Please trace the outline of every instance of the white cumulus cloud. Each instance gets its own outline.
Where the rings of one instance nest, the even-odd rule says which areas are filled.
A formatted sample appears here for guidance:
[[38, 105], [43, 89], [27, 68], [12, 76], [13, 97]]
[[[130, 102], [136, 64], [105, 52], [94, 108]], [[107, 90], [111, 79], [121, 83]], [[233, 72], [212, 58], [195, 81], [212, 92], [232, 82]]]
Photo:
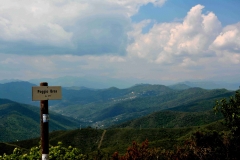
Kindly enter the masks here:
[[219, 57], [221, 61], [227, 63], [231, 62], [236, 64], [240, 64], [240, 23], [236, 23], [238, 24], [227, 25], [229, 26], [224, 27], [222, 31], [216, 38], [210, 47]]
[[[165, 63], [169, 64], [174, 63], [181, 63], [187, 60], [192, 62], [197, 60], [197, 58], [211, 55], [212, 54], [209, 50], [209, 46], [215, 39], [221, 31], [221, 24], [217, 17], [214, 13], [210, 12], [206, 14], [201, 13], [204, 6], [200, 5], [195, 5], [197, 6], [192, 7], [184, 19], [182, 23], [155, 23], [148, 33], [144, 34], [134, 31], [135, 34], [130, 34], [135, 41], [128, 48], [129, 54], [144, 58], [157, 63]], [[143, 23], [135, 24], [138, 31], [140, 31]]]

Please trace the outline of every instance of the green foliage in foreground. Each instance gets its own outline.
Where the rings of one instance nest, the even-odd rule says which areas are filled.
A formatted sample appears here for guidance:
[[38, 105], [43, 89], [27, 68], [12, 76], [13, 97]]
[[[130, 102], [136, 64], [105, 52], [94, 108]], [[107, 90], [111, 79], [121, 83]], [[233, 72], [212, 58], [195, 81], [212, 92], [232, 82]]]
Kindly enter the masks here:
[[[55, 160], [64, 159], [68, 159], [85, 160], [86, 158], [86, 156], [82, 154], [80, 150], [71, 146], [67, 147], [63, 147], [61, 141], [60, 143], [59, 141], [57, 146], [50, 146], [49, 151], [49, 159]], [[14, 149], [12, 154], [8, 155], [4, 154], [3, 156], [0, 156], [0, 160], [16, 159], [27, 160], [36, 160], [41, 158], [41, 155], [40, 150], [41, 146], [37, 147], [32, 147], [29, 152], [30, 153], [24, 153], [22, 149], [18, 148], [16, 148]]]
[[[216, 159], [240, 159], [239, 154], [234, 153], [239, 146], [239, 144], [233, 141], [231, 136], [227, 133], [214, 131], [197, 131], [188, 138], [183, 145], [177, 145], [171, 150], [165, 149], [161, 147], [149, 147], [148, 140], [143, 141], [141, 145], [134, 141], [127, 149], [124, 154], [120, 154], [117, 152], [110, 154], [106, 154], [100, 150], [91, 154], [91, 156], [87, 155], [83, 155], [79, 149], [71, 147], [63, 147], [60, 141], [57, 146], [51, 146], [49, 150], [49, 158], [55, 160], [66, 160], [70, 159], [83, 160], [91, 159], [98, 160], [160, 160], [167, 160], [171, 159], [182, 160], [196, 160], [205, 159], [209, 160]], [[15, 148], [12, 154], [0, 156], [0, 160], [16, 159], [25, 160], [33, 160], [41, 158], [40, 147], [33, 147], [28, 153], [24, 153], [20, 148]]]
[[240, 139], [240, 90], [238, 91], [236, 91], [235, 97], [230, 97], [230, 99], [229, 100], [223, 99], [219, 101], [217, 101], [215, 106], [214, 109], [215, 111], [219, 111], [223, 114], [225, 121], [226, 126], [228, 126], [232, 133], [235, 138]]

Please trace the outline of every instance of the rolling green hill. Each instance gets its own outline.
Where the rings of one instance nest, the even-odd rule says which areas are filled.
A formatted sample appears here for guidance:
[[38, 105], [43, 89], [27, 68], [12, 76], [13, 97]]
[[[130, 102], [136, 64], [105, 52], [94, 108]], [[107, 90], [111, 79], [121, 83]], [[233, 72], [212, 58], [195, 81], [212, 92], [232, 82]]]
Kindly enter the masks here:
[[214, 122], [223, 118], [221, 114], [216, 114], [212, 111], [198, 112], [187, 112], [167, 111], [159, 111], [143, 117], [129, 121], [123, 123], [118, 125], [112, 126], [112, 128], [140, 128], [178, 128], [182, 127], [199, 126], [207, 124]]
[[[160, 147], [168, 149], [172, 149], [174, 145], [184, 143], [185, 140], [191, 136], [191, 134], [197, 130], [211, 130], [222, 131], [227, 129], [219, 122], [215, 122], [210, 124], [199, 127], [187, 127], [171, 129], [169, 128], [164, 128], [138, 129], [120, 128], [112, 129], [108, 129], [104, 130], [100, 129], [87, 128], [67, 131], [56, 131], [49, 134], [49, 139], [50, 145], [57, 145], [57, 142], [61, 141], [65, 147], [70, 146], [80, 148], [83, 154], [88, 154], [101, 149], [104, 153], [112, 155], [116, 150], [120, 153], [124, 153], [129, 145], [134, 141], [138, 142], [142, 142], [147, 139], [150, 143], [150, 147]], [[30, 148], [39, 144], [39, 137], [34, 139], [26, 140], [17, 142], [13, 142], [9, 145], [14, 145], [26, 149], [30, 149]]]
[[[115, 98], [111, 98], [107, 101], [100, 101], [83, 104], [67, 105], [64, 107], [56, 106], [52, 108], [59, 113], [63, 113], [69, 116], [72, 116], [78, 119], [90, 122], [92, 122], [92, 126], [97, 127], [108, 127], [114, 124], [119, 124], [123, 122], [141, 117], [158, 111], [165, 110], [185, 111], [190, 112], [203, 112], [211, 110], [216, 100], [221, 98], [228, 97], [234, 94], [234, 92], [223, 89], [209, 90], [198, 88], [192, 88], [184, 90], [174, 90], [169, 88], [165, 86], [151, 85], [146, 85], [142, 86], [139, 86], [127, 89], [128, 93], [124, 89], [125, 95]], [[115, 88], [119, 93], [124, 91]]]
[[[38, 137], [40, 133], [40, 109], [37, 107], [32, 106], [18, 103], [5, 99], [0, 99], [0, 119], [1, 117], [0, 126], [0, 142], [5, 142], [14, 141], [32, 138], [34, 137]], [[49, 127], [50, 131], [57, 130], [62, 130], [71, 129], [79, 127], [80, 122], [74, 119], [62, 116], [62, 115], [54, 113], [55, 112], [50, 111], [50, 120]]]

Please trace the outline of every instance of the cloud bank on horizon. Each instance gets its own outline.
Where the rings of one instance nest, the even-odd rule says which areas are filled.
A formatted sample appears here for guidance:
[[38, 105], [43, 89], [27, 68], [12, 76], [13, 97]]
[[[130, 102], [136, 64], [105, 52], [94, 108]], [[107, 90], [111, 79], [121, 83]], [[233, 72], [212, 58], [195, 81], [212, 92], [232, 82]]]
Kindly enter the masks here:
[[[223, 3], [198, 1], [194, 1], [195, 4], [188, 3], [188, 1], [182, 2], [181, 7], [173, 3], [177, 0], [114, 0], [98, 0], [94, 1], [84, 0], [79, 1], [75, 0], [44, 0], [40, 1], [34, 0], [24, 0], [20, 1], [12, 0], [5, 2], [1, 1], [3, 5], [0, 6], [0, 68], [1, 79], [9, 79], [14, 78], [26, 80], [29, 79], [47, 77], [51, 78], [65, 76], [103, 76], [112, 78], [125, 79], [131, 78], [140, 79], [144, 82], [153, 81], [158, 82], [159, 80], [172, 81], [179, 81], [192, 79], [197, 80], [215, 80], [238, 81], [240, 77], [239, 71], [240, 67], [240, 19], [234, 18], [234, 14], [239, 15], [240, 13], [237, 9], [230, 7], [240, 3], [233, 1], [227, 1]], [[229, 10], [229, 18], [233, 19], [234, 23], [225, 22], [221, 22], [221, 13]], [[156, 13], [150, 12], [154, 10], [165, 11], [167, 14], [159, 14], [156, 19]], [[216, 9], [218, 4], [226, 8], [222, 12]], [[184, 16], [179, 17], [180, 13], [184, 12]], [[147, 19], [142, 15], [148, 14]], [[213, 9], [208, 11], [208, 6]], [[144, 11], [144, 7], [149, 9]], [[215, 9], [219, 16], [215, 13]]]

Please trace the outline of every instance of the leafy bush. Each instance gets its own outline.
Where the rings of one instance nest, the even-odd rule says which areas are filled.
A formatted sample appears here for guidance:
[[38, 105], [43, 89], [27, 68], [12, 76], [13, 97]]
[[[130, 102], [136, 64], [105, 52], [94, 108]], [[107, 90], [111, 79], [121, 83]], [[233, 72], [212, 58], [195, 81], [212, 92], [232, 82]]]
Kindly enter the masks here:
[[[49, 159], [54, 160], [60, 160], [70, 159], [81, 160], [85, 160], [86, 158], [86, 156], [82, 154], [80, 150], [71, 146], [70, 146], [67, 148], [62, 146], [62, 142], [58, 142], [58, 145], [56, 146], [50, 146], [49, 151]], [[29, 152], [30, 153], [23, 153], [22, 149], [18, 148], [16, 148], [14, 149], [12, 154], [8, 155], [4, 154], [3, 156], [0, 156], [0, 160], [16, 159], [23, 160], [36, 160], [40, 159], [41, 155], [40, 151], [41, 147], [41, 146], [37, 147], [32, 147]]]
[[214, 108], [216, 112], [218, 111], [222, 113], [224, 117], [225, 123], [226, 126], [230, 129], [231, 133], [229, 136], [228, 143], [229, 143], [228, 145], [229, 155], [235, 155], [237, 156], [236, 159], [240, 159], [240, 153], [239, 155], [240, 145], [240, 90], [238, 90], [237, 92], [236, 90], [235, 96], [230, 98], [229, 100], [223, 99], [219, 101], [217, 101], [215, 106]]

